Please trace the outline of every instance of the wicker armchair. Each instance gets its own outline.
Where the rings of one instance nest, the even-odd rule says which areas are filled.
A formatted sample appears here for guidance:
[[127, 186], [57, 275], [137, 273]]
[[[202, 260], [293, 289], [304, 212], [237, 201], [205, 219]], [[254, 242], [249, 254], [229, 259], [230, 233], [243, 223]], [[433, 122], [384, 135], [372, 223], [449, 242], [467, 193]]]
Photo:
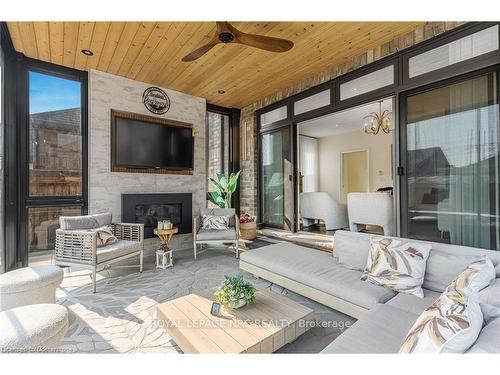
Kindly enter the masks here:
[[[92, 271], [93, 292], [96, 293], [96, 273], [114, 263], [139, 255], [139, 271], [142, 272], [143, 266], [144, 234], [144, 225], [132, 223], [111, 223], [111, 213], [73, 217], [60, 217], [60, 229], [56, 229], [55, 260], [57, 265], [75, 266], [74, 265], [89, 267]], [[111, 225], [114, 235], [120, 240], [116, 243], [100, 247], [97, 247], [97, 233], [89, 230], [103, 226], [104, 225]], [[137, 267], [136, 264], [130, 267]]]
[[[193, 216], [193, 237], [194, 259], [196, 259], [198, 255], [206, 250], [198, 251], [198, 245], [221, 245], [230, 244], [233, 248], [237, 259], [239, 256], [239, 219], [234, 208], [204, 208], [200, 210], [200, 216]], [[209, 214], [229, 217], [229, 230], [213, 230], [201, 229], [201, 216], [205, 215]]]

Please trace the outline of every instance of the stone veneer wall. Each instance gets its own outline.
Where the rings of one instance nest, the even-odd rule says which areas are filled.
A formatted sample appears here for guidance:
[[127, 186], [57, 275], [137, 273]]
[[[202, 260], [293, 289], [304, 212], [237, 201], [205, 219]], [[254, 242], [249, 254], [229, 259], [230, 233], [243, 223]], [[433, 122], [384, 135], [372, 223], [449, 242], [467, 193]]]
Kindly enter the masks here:
[[[193, 124], [195, 132], [194, 174], [190, 175], [151, 174], [110, 172], [110, 113], [111, 109], [153, 116], [156, 116], [147, 110], [142, 102], [142, 95], [145, 89], [152, 85], [145, 83], [98, 71], [91, 70], [89, 74], [89, 213], [112, 212], [114, 221], [121, 221], [121, 193], [150, 193], [189, 192], [193, 194], [193, 212], [198, 212], [200, 208], [206, 206], [206, 140], [205, 123], [206, 103], [205, 99], [163, 88], [171, 100], [170, 110], [165, 114], [157, 117], [172, 119]], [[174, 249], [192, 248], [192, 235], [175, 235], [172, 244]], [[150, 239], [145, 242], [146, 254], [156, 248], [160, 242], [156, 239]]]
[[258, 202], [257, 198], [258, 146], [258, 132], [256, 121], [255, 111], [261, 108], [344, 74], [385, 57], [454, 28], [463, 24], [465, 22], [430, 22], [410, 33], [403, 35], [353, 58], [341, 64], [333, 66], [327, 70], [314, 75], [272, 95], [265, 97], [254, 103], [241, 109], [240, 123], [241, 127], [241, 142], [244, 142], [243, 133], [247, 128], [247, 155], [240, 154], [240, 166], [241, 170], [240, 185], [240, 200], [241, 212], [257, 214]]

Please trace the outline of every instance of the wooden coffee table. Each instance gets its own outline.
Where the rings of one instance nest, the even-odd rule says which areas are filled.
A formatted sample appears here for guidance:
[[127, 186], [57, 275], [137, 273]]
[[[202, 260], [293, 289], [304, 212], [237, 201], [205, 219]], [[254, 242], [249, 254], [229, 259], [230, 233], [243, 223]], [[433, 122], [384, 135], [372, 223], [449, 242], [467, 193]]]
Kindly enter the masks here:
[[257, 287], [255, 303], [236, 310], [223, 310], [221, 317], [212, 316], [210, 312], [213, 299], [213, 291], [208, 291], [198, 294], [192, 294], [169, 301], [158, 305], [157, 310], [159, 320], [171, 337], [184, 353], [271, 353], [294, 340], [310, 328], [314, 319], [313, 310], [303, 306], [281, 295]]

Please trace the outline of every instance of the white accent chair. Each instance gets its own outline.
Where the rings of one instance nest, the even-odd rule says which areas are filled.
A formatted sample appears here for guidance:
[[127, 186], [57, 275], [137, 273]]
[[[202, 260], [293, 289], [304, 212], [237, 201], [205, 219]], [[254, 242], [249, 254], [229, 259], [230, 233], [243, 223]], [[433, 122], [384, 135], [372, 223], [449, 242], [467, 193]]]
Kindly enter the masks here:
[[38, 266], [36, 267], [26, 267], [8, 272], [0, 276], [0, 352], [27, 352], [35, 348], [46, 349], [54, 349], [59, 347], [68, 327], [68, 310], [63, 306], [55, 304], [56, 298], [56, 290], [63, 280], [63, 270], [56, 266]]
[[327, 192], [304, 192], [300, 194], [300, 210], [303, 226], [308, 227], [314, 224], [315, 220], [323, 220], [327, 230], [334, 230], [344, 228], [348, 226], [347, 213], [346, 205], [336, 202]]
[[[102, 213], [93, 215], [66, 217], [60, 216], [60, 229], [56, 229], [55, 261], [57, 265], [78, 266], [84, 266], [92, 269], [93, 292], [96, 293], [96, 272], [108, 268], [112, 264], [132, 257], [139, 256], [139, 265], [125, 266], [120, 267], [139, 267], [139, 271], [142, 272], [143, 266], [144, 234], [144, 225], [135, 223], [112, 223], [112, 213]], [[97, 232], [88, 230], [104, 226], [111, 225], [113, 234], [120, 240], [113, 244], [97, 247]]]
[[375, 225], [383, 228], [384, 235], [390, 236], [393, 235], [393, 198], [390, 194], [383, 192], [354, 192], [348, 194], [347, 201], [349, 224], [350, 230], [356, 232], [365, 229], [366, 225]]
[[[198, 251], [198, 245], [207, 245], [224, 246], [227, 244], [234, 246], [234, 251], [237, 259], [239, 256], [239, 219], [234, 208], [201, 208], [199, 216], [193, 216], [193, 241], [194, 259], [196, 259], [198, 254], [207, 250]], [[201, 228], [201, 217], [207, 214], [221, 216], [229, 216], [229, 230], [209, 230]]]

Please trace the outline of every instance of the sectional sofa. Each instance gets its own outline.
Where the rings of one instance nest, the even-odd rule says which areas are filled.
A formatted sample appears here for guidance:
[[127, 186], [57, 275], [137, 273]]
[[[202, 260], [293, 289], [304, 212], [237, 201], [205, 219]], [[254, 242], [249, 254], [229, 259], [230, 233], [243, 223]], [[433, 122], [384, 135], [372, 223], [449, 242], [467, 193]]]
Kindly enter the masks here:
[[[418, 317], [478, 255], [487, 255], [495, 265], [496, 279], [493, 284], [480, 292], [480, 300], [484, 302], [481, 306], [489, 309], [488, 315], [500, 317], [500, 252], [469, 247], [422, 241], [414, 241], [431, 244], [432, 248], [427, 263], [423, 286], [424, 298], [395, 292], [389, 289], [363, 281], [360, 278], [366, 264], [369, 252], [371, 234], [345, 231], [337, 231], [334, 236], [334, 255], [289, 243], [281, 243], [245, 252], [240, 257], [240, 268], [256, 276], [270, 281], [355, 318], [358, 321], [323, 350], [324, 353], [397, 353], [404, 338]], [[500, 318], [484, 327], [476, 343], [470, 348], [469, 352], [491, 352], [500, 353]]]

